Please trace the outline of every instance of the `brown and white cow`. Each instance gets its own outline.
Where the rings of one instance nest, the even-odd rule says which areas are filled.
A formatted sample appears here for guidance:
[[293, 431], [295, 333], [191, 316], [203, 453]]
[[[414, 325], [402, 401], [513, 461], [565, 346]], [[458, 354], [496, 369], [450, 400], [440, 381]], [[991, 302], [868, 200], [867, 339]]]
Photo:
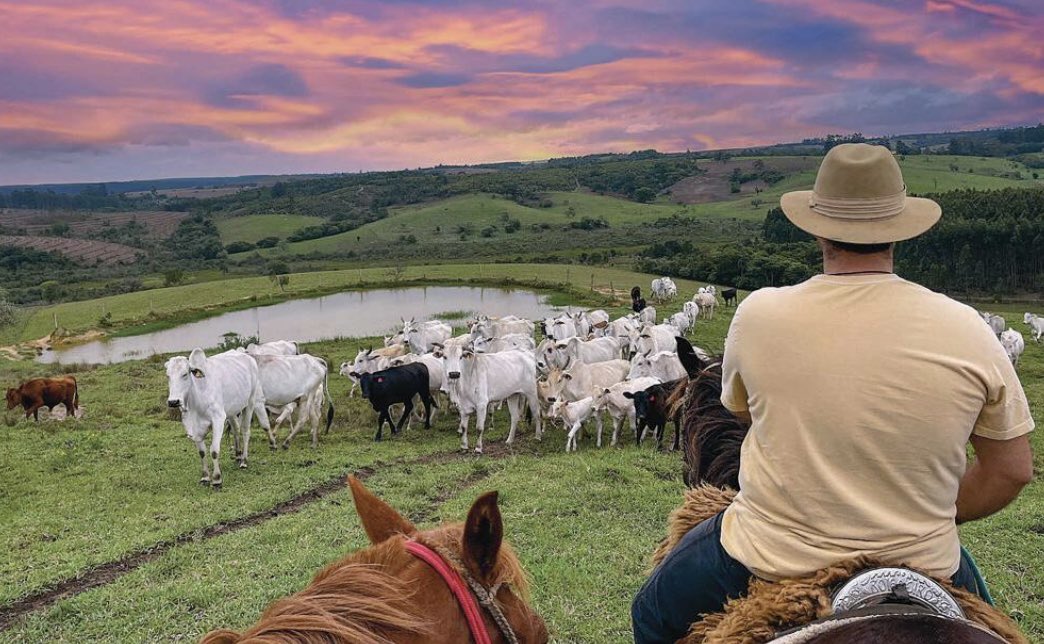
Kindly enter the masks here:
[[6, 393], [7, 409], [11, 410], [20, 404], [25, 411], [26, 420], [31, 415], [38, 421], [38, 412], [41, 407], [46, 407], [51, 410], [60, 403], [64, 404], [68, 415], [74, 417], [78, 403], [78, 392], [76, 380], [70, 376], [54, 378], [37, 378], [22, 383], [16, 388], [9, 388]]

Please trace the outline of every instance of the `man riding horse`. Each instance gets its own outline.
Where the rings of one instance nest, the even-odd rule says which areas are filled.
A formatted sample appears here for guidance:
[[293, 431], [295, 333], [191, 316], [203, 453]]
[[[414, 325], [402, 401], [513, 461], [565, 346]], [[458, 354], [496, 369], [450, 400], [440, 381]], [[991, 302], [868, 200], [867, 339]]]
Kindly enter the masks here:
[[[976, 591], [973, 567], [961, 554], [956, 524], [985, 517], [1006, 507], [1032, 478], [1032, 457], [1028, 435], [1034, 426], [1021, 384], [1001, 345], [973, 309], [893, 274], [894, 243], [922, 234], [938, 221], [942, 209], [932, 200], [908, 197], [899, 167], [886, 147], [844, 143], [832, 149], [822, 162], [813, 190], [787, 193], [780, 199], [783, 211], [795, 225], [816, 237], [823, 253], [823, 273], [793, 287], [760, 289], [739, 305], [728, 333], [723, 360], [721, 404], [751, 425], [740, 447], [739, 492], [725, 510], [690, 529], [658, 565], [632, 603], [634, 638], [640, 644], [677, 641], [700, 616], [721, 611], [727, 599], [744, 596], [753, 579], [771, 581], [806, 576], [838, 563], [862, 557], [915, 568]], [[965, 451], [969, 441], [977, 456], [969, 467]]]

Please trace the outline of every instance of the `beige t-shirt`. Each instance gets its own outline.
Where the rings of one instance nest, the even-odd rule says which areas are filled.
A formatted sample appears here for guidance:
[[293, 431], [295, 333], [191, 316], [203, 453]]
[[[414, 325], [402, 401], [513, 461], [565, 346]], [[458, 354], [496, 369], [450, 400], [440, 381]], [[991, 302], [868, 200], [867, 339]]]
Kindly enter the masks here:
[[1030, 432], [1034, 426], [1020, 382], [1000, 343], [974, 309], [895, 276], [877, 275], [818, 276], [793, 287], [760, 289], [739, 305], [729, 331], [724, 355], [722, 403], [732, 411], [750, 411], [753, 424], [741, 447], [740, 493], [723, 515], [722, 546], [756, 575], [770, 580], [807, 574], [855, 555], [872, 555], [894, 564], [905, 563], [943, 577], [953, 575], [959, 564], [959, 543], [955, 520], [958, 485], [967, 465], [965, 448], [971, 434], [1004, 441]]

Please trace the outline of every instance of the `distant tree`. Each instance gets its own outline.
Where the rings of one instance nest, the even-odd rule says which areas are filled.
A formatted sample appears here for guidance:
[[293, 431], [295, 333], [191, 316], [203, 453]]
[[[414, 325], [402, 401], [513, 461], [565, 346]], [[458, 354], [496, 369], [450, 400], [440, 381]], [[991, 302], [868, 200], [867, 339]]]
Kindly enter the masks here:
[[650, 188], [643, 186], [636, 189], [634, 195], [634, 200], [643, 203], [647, 203], [653, 200], [656, 196], [656, 192]]
[[7, 301], [7, 294], [5, 290], [0, 287], [0, 328], [12, 325], [17, 321], [18, 315], [18, 310], [16, 306]]
[[40, 284], [41, 292], [42, 295], [47, 301], [54, 302], [58, 300], [62, 297], [64, 290], [59, 282], [54, 280], [49, 280]]
[[164, 286], [174, 286], [182, 283], [184, 279], [185, 275], [184, 271], [179, 268], [173, 268], [164, 272]]
[[276, 246], [280, 241], [280, 237], [270, 236], [258, 240], [255, 244], [257, 248], [271, 248]]
[[254, 244], [244, 241], [235, 241], [226, 245], [225, 249], [227, 253], [231, 254], [250, 251], [256, 248]]
[[51, 225], [48, 230], [49, 234], [55, 236], [64, 236], [69, 233], [70, 227], [68, 223], [63, 222], [59, 222]]

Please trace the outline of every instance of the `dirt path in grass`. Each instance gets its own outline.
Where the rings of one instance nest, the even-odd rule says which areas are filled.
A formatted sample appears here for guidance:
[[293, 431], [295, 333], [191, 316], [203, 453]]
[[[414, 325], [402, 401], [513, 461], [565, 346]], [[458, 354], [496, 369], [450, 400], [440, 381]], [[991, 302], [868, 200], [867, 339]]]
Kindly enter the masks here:
[[[128, 555], [118, 560], [100, 564], [82, 571], [75, 577], [61, 581], [51, 587], [33, 593], [12, 603], [0, 607], [0, 631], [5, 631], [24, 615], [48, 608], [62, 600], [110, 583], [163, 555], [176, 546], [203, 541], [258, 525], [277, 517], [298, 512], [315, 502], [344, 489], [346, 477], [351, 473], [364, 481], [384, 468], [421, 465], [439, 465], [466, 459], [500, 459], [516, 454], [528, 453], [526, 449], [514, 449], [502, 443], [487, 445], [484, 454], [480, 457], [455, 451], [434, 453], [411, 459], [398, 459], [341, 473], [330, 479], [270, 508], [233, 520], [195, 529]], [[429, 520], [444, 502], [463, 489], [491, 475], [492, 471], [471, 473], [453, 487], [441, 491], [429, 499], [429, 503], [420, 511], [408, 516], [415, 524]]]

